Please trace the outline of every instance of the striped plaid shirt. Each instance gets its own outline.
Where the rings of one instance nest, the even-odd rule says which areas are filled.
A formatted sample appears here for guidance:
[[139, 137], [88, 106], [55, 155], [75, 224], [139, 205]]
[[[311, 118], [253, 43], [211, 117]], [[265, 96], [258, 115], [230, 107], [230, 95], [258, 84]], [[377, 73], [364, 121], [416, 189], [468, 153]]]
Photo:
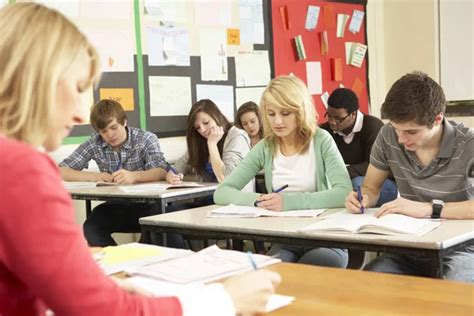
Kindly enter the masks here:
[[131, 127], [126, 127], [128, 135], [127, 141], [122, 146], [119, 152], [113, 150], [112, 147], [103, 140], [99, 133], [95, 132], [91, 136], [86, 142], [82, 144], [68, 157], [59, 164], [60, 167], [68, 167], [77, 170], [87, 169], [90, 160], [94, 160], [97, 164], [101, 172], [112, 173], [120, 169], [124, 169], [130, 171], [141, 171], [156, 168], [161, 168], [166, 170], [168, 165], [161, 150], [157, 136], [155, 134]]

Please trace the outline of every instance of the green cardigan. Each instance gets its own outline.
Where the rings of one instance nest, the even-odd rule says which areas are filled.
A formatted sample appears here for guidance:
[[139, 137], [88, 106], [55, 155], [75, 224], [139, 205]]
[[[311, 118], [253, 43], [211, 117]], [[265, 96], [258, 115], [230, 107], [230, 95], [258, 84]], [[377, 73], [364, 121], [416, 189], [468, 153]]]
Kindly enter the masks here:
[[[322, 129], [318, 128], [314, 137], [314, 149], [316, 160], [316, 182], [317, 192], [282, 192], [283, 200], [283, 210], [313, 209], [320, 208], [343, 207], [346, 195], [352, 190], [352, 185], [344, 162], [333, 139], [328, 132]], [[273, 155], [265, 139], [256, 145], [217, 189], [214, 194], [214, 202], [221, 205], [234, 204], [248, 206], [253, 206], [255, 201], [259, 197], [259, 193], [247, 192], [241, 192], [242, 188], [251, 180], [263, 169], [265, 176], [265, 182], [268, 192], [272, 192], [272, 177]]]

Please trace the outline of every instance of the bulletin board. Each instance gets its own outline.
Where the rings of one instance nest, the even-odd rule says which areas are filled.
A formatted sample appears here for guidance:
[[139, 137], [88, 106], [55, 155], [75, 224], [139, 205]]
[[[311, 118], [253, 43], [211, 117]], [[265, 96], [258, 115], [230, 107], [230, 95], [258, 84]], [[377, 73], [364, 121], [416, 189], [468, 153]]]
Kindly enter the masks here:
[[[369, 112], [367, 49], [360, 66], [349, 65], [346, 59], [346, 45], [350, 58], [350, 47], [354, 47], [352, 43], [361, 43], [360, 47], [367, 45], [366, 30], [366, 0], [329, 1], [307, 0], [290, 1], [286, 0], [271, 0], [274, 64], [275, 76], [293, 74], [305, 81], [309, 87], [321, 122], [325, 121], [324, 115], [326, 111], [325, 101], [333, 90], [342, 86], [354, 90], [359, 98], [360, 110], [365, 113]], [[353, 18], [354, 9], [364, 13], [359, 29], [355, 21], [353, 33], [350, 29]], [[316, 17], [311, 26], [311, 21], [307, 21], [309, 6], [316, 7]], [[346, 24], [341, 23], [340, 32], [341, 37], [337, 37], [338, 26], [338, 15], [345, 15]], [[298, 55], [298, 46], [301, 42], [304, 49], [303, 57]], [[327, 50], [325, 55], [322, 49], [326, 44]], [[343, 22], [345, 17], [339, 18]], [[323, 34], [326, 30], [325, 40]], [[298, 43], [295, 39], [299, 36]]]
[[[236, 109], [243, 103], [249, 101], [259, 102], [261, 93], [272, 77], [269, 12], [269, 2], [265, 0], [246, 0], [218, 1], [204, 0], [164, 2], [142, 0], [140, 4], [141, 9], [139, 14], [141, 33], [141, 39], [144, 80], [144, 110], [146, 114], [146, 128], [161, 137], [184, 135], [189, 111], [192, 105], [200, 99], [208, 98], [214, 101], [227, 118], [232, 122]], [[245, 65], [254, 65], [246, 70]]]

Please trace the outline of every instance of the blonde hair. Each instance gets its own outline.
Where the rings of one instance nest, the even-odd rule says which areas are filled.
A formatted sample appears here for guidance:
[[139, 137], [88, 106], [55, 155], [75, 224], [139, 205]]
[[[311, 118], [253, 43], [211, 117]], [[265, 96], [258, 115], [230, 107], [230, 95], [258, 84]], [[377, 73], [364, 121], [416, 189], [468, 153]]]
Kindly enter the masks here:
[[55, 110], [56, 102], [56, 92], [59, 79], [83, 48], [90, 57], [90, 76], [88, 86], [99, 79], [99, 59], [96, 51], [86, 38], [72, 22], [56, 11], [34, 3], [18, 3], [4, 6], [0, 11], [0, 132], [7, 136], [27, 143], [34, 146], [42, 145], [47, 135], [49, 124], [53, 119], [52, 114]]
[[310, 143], [316, 132], [318, 115], [315, 109], [312, 97], [308, 91], [305, 84], [298, 78], [294, 76], [281, 76], [272, 80], [264, 91], [261, 100], [260, 105], [262, 112], [262, 118], [265, 138], [271, 149], [274, 154], [276, 150], [279, 140], [272, 130], [266, 109], [269, 104], [291, 112], [295, 113], [297, 124], [299, 128], [296, 134], [297, 145], [300, 145], [299, 153], [303, 153], [308, 150]]

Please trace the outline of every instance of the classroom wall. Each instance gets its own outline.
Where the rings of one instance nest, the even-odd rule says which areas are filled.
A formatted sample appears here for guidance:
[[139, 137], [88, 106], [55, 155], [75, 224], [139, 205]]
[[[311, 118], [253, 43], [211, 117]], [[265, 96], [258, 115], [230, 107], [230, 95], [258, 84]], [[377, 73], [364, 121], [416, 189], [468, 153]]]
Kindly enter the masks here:
[[[439, 8], [437, 0], [372, 0], [367, 3], [367, 31], [369, 51], [369, 80], [371, 103], [371, 114], [380, 117], [380, 108], [389, 89], [394, 82], [403, 75], [414, 70], [424, 71], [440, 83], [439, 32], [439, 18], [438, 14]], [[465, 123], [467, 126], [474, 127], [474, 117], [450, 117], [449, 119]]]

